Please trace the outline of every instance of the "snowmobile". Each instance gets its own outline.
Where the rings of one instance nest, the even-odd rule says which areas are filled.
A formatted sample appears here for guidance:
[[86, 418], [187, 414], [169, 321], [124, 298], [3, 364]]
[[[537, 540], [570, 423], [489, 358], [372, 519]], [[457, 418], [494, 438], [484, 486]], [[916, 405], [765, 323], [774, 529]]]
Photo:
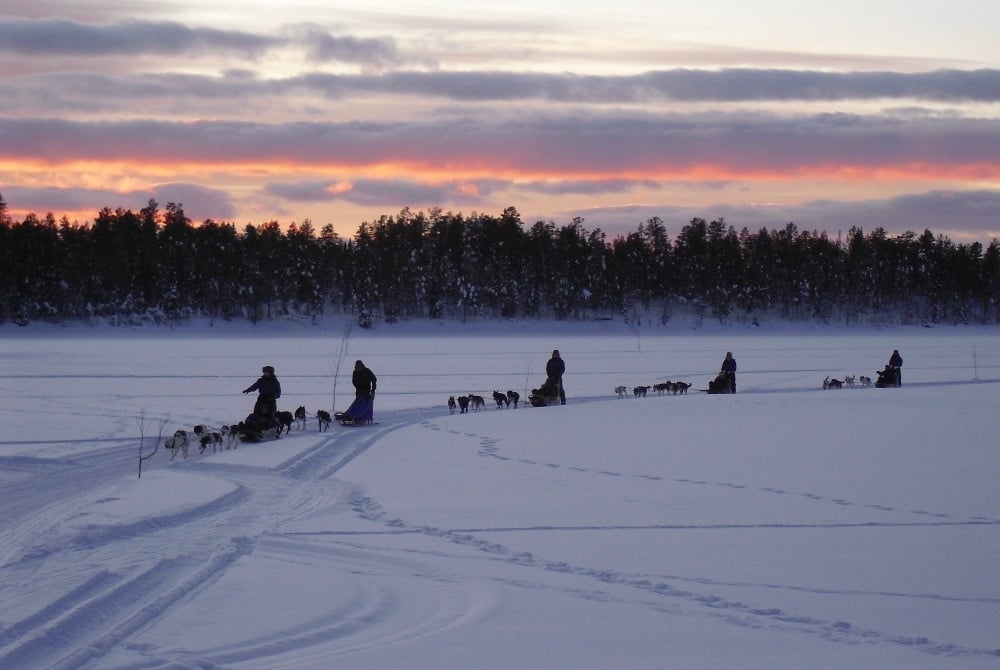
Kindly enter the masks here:
[[334, 412], [334, 419], [344, 426], [353, 426], [366, 425], [374, 423], [373, 412], [374, 392], [370, 395], [366, 395], [358, 396], [345, 412]]

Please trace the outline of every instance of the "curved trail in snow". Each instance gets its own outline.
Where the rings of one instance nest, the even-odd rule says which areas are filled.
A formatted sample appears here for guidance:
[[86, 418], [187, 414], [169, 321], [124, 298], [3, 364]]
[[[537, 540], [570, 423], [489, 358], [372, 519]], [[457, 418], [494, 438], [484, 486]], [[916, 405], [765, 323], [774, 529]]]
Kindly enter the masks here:
[[[72, 525], [81, 494], [100, 491], [137, 467], [134, 447], [106, 446], [63, 462], [38, 459], [9, 459], [18, 476], [0, 500], [0, 513], [6, 521], [0, 533], [0, 565], [23, 587], [4, 596], [16, 610], [30, 612], [16, 620], [4, 620], [0, 637], [0, 668], [77, 668], [114, 666], [120, 655], [144, 629], [185, 610], [184, 603], [234, 572], [247, 557], [307, 567], [313, 572], [353, 571], [364, 576], [330, 603], [330, 610], [287, 622], [275, 621], [269, 633], [194, 652], [136, 646], [122, 667], [211, 667], [232, 664], [278, 668], [350, 653], [366, 647], [427, 635], [458, 622], [471, 611], [473, 599], [423, 560], [409, 558], [403, 572], [424, 575], [420, 599], [410, 598], [414, 585], [398, 583], [398, 570], [379, 571], [378, 564], [402, 561], [363, 550], [280, 536], [281, 526], [339, 506], [350, 516], [353, 491], [335, 476], [354, 459], [399, 428], [426, 418], [426, 412], [397, 412], [380, 417], [381, 423], [370, 427], [334, 429], [329, 433], [294, 432], [275, 443], [241, 445], [240, 449], [276, 449], [295, 441], [297, 450], [274, 469], [227, 464], [200, 456], [169, 464], [163, 456], [148, 461], [144, 473], [167, 467], [231, 481], [233, 490], [194, 508], [143, 519], [125, 526]], [[120, 557], [148, 556], [148, 560], [125, 562]]]

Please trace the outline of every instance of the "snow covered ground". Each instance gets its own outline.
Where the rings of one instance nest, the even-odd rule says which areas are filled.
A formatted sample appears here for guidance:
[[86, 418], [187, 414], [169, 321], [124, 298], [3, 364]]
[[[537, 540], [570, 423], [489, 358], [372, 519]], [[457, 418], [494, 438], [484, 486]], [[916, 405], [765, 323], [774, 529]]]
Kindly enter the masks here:
[[[632, 331], [615, 325], [520, 324], [409, 325], [376, 332], [287, 328], [196, 327], [174, 330], [0, 328], [0, 668], [762, 668], [1000, 668], [1000, 418], [1000, 330], [978, 329]], [[351, 397], [349, 370], [361, 358], [379, 375], [375, 426], [317, 432], [316, 422], [277, 441], [172, 461], [161, 446], [138, 472], [140, 439], [145, 453], [174, 429], [235, 422], [249, 413], [253, 399], [240, 394], [266, 363], [274, 365], [285, 390], [279, 408], [345, 408]], [[493, 389], [524, 391], [540, 384], [545, 361], [554, 347], [564, 354], [569, 402], [565, 407], [498, 410], [489, 397]], [[903, 388], [820, 390], [824, 376], [875, 375], [895, 347], [905, 358]], [[693, 382], [690, 395], [618, 399], [611, 389], [670, 379]], [[701, 394], [729, 350], [740, 365], [736, 396]], [[487, 396], [487, 409], [470, 415], [448, 414], [446, 397], [470, 392]]]

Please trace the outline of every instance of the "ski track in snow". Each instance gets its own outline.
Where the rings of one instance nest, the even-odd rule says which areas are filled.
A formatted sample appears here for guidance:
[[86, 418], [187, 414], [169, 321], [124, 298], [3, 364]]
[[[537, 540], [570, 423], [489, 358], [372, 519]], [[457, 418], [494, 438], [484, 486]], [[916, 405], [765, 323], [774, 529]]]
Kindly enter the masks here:
[[[246, 483], [208, 505], [111, 529], [84, 528], [78, 535], [50, 537], [48, 530], [71, 516], [80, 488], [100, 486], [135, 460], [133, 452], [106, 446], [65, 465], [31, 458], [6, 459], [24, 474], [60, 478], [59, 486], [32, 487], [29, 476], [0, 505], [0, 513], [19, 521], [0, 533], [0, 547], [33, 547], [22, 556], [7, 548], [0, 556], [3, 569], [22, 572], [27, 585], [40, 575], [64, 585], [64, 592], [28, 617], [5, 624], [0, 642], [0, 667], [97, 668], [106, 654], [189, 596], [208, 586], [246, 554], [271, 555], [284, 562], [303, 557], [366, 576], [354, 597], [324, 615], [291, 628], [279, 628], [263, 639], [201, 652], [135, 648], [145, 667], [223, 667], [232, 664], [291, 667], [307, 658], [317, 662], [442, 631], [474, 615], [476, 595], [463, 592], [448, 575], [434, 573], [430, 555], [403, 557], [350, 542], [369, 533], [330, 533], [341, 541], [333, 545], [315, 543], [316, 534], [274, 532], [283, 521], [305, 516], [320, 507], [340, 502], [348, 504], [358, 516], [385, 524], [385, 533], [416, 533], [482, 552], [483, 559], [582, 578], [581, 587], [561, 587], [576, 597], [635, 604], [635, 590], [644, 594], [639, 601], [651, 611], [677, 616], [708, 616], [739, 627], [780, 629], [842, 643], [906, 645], [928, 653], [949, 656], [997, 656], [996, 649], [976, 649], [944, 641], [908, 637], [759, 603], [731, 599], [712, 591], [716, 587], [731, 586], [780, 591], [798, 588], [779, 584], [751, 584], [669, 575], [638, 574], [544, 558], [479, 536], [488, 533], [576, 531], [748, 528], [803, 528], [928, 525], [1000, 525], [1000, 520], [985, 515], [964, 520], [929, 510], [895, 510], [888, 506], [781, 489], [604, 470], [504, 456], [493, 436], [461, 433], [480, 442], [480, 456], [522, 467], [559, 468], [585, 477], [626, 477], [684, 485], [755, 490], [768, 495], [797, 496], [813, 503], [863, 507], [877, 514], [900, 511], [929, 518], [907, 522], [873, 519], [855, 524], [668, 525], [483, 528], [434, 528], [386, 518], [378, 502], [357, 491], [341, 491], [342, 501], [331, 501], [328, 494], [310, 495], [362, 453], [397, 429], [419, 423], [436, 430], [423, 411], [386, 413], [378, 426], [330, 432], [271, 471], [194, 459], [176, 465], [197, 472], [239, 475]], [[427, 597], [415, 615], [379, 571], [401, 566], [426, 580]], [[142, 543], [150, 562], [104, 568], [119, 543]], [[963, 599], [942, 594], [826, 591], [817, 589], [815, 593], [998, 603], [997, 599]], [[517, 580], [493, 577], [511, 587], [533, 589], [558, 588], [527, 576]], [[215, 529], [246, 527], [243, 537], [219, 536]], [[295, 433], [283, 439], [309, 439]]]
[[[851, 624], [846, 621], [833, 621], [800, 613], [788, 612], [764, 603], [753, 604], [723, 597], [707, 589], [696, 590], [692, 587], [734, 586], [768, 590], [796, 590], [827, 595], [878, 596], [905, 599], [1000, 604], [997, 598], [964, 598], [940, 594], [810, 589], [780, 584], [757, 584], [667, 575], [634, 574], [615, 570], [554, 561], [476, 536], [487, 533], [515, 533], [523, 532], [691, 529], [698, 530], [742, 528], [814, 528], [928, 526], [948, 525], [971, 526], [998, 526], [1000, 520], [984, 516], [966, 520], [938, 521], [887, 522], [876, 520], [854, 524], [657, 525], [637, 526], [616, 525], [559, 527], [555, 526], [445, 529], [420, 525], [412, 526], [402, 518], [387, 518], [377, 501], [361, 496], [351, 500], [359, 516], [384, 523], [388, 528], [387, 533], [419, 533], [459, 545], [470, 546], [488, 555], [490, 560], [507, 562], [526, 567], [575, 575], [593, 582], [592, 587], [573, 590], [573, 594], [583, 598], [635, 603], [635, 596], [628, 592], [616, 597], [617, 589], [638, 590], [647, 595], [644, 604], [652, 610], [681, 616], [710, 616], [736, 626], [777, 629], [816, 636], [828, 641], [850, 644], [887, 644], [907, 646], [933, 655], [995, 657], [1000, 655], [1000, 649], [982, 649], [920, 637], [911, 637]], [[480, 456], [525, 465], [547, 468], [563, 468], [583, 474], [616, 477], [629, 476], [660, 481], [660, 477], [599, 470], [510, 458], [501, 454], [494, 437], [465, 432], [452, 431], [481, 441]], [[759, 487], [755, 490], [777, 495], [797, 495], [814, 501], [843, 505], [857, 504], [843, 499], [826, 499], [819, 495]], [[747, 488], [740, 484], [682, 479], [669, 480], [677, 483], [704, 486]], [[534, 582], [526, 579], [508, 584], [522, 588], [552, 588], [544, 578]], [[911, 514], [949, 519], [947, 514], [912, 509]], [[874, 504], [861, 504], [866, 508], [882, 512], [896, 511], [891, 508]]]
[[[17, 621], [4, 621], [0, 635], [0, 668], [71, 668], [106, 667], [101, 661], [113, 648], [129, 644], [132, 635], [169, 613], [172, 607], [214, 583], [244, 555], [273, 556], [284, 562], [303, 557], [372, 576], [351, 600], [310, 621], [290, 628], [277, 628], [267, 638], [195, 654], [167, 649], [133, 648], [145, 667], [222, 667], [235, 663], [273, 668], [294, 667], [304, 660], [349, 655], [367, 647], [400, 642], [454, 626], [476, 610], [475, 599], [424, 563], [405, 567], [431, 583], [420, 603], [400, 603], [405, 591], [379, 575], [378, 566], [400, 563], [395, 559], [341, 546], [317, 546], [307, 539], [279, 538], [272, 533], [278, 525], [339, 502], [330, 492], [346, 495], [332, 480], [341, 469], [389, 433], [418, 419], [397, 411], [395, 423], [328, 433], [272, 470], [212, 463], [211, 459], [192, 458], [168, 465], [238, 479], [245, 483], [207, 505], [114, 528], [85, 527], [74, 533], [56, 532], [62, 521], [72, 518], [82, 490], [96, 489], [121, 476], [123, 466], [134, 467], [134, 450], [109, 446], [57, 466], [51, 460], [22, 458], [5, 459], [23, 475], [0, 503], [0, 513], [12, 521], [0, 534], [0, 568], [23, 575], [24, 590], [7, 598], [37, 600], [43, 591], [33, 586], [39, 579], [48, 587], [43, 596], [49, 599], [40, 609]], [[121, 544], [139, 543], [150, 560], [140, 565], [117, 565], [113, 557]], [[234, 537], [218, 532], [235, 527], [246, 528], [245, 536]], [[33, 486], [32, 477], [49, 477], [45, 486]], [[242, 444], [241, 449], [268, 448], [269, 444]], [[306, 435], [294, 433], [282, 440], [311, 439]], [[162, 457], [146, 468], [165, 467]], [[56, 596], [51, 594], [53, 582], [61, 589]]]
[[[240, 481], [233, 491], [201, 507], [141, 520], [125, 527], [64, 530], [82, 491], [98, 490], [135, 466], [134, 439], [120, 436], [135, 430], [135, 417], [107, 415], [114, 428], [89, 440], [96, 448], [62, 461], [24, 457], [0, 458], [5, 471], [14, 475], [0, 501], [0, 512], [8, 523], [0, 532], [0, 568], [17, 573], [21, 591], [4, 595], [9, 602], [45, 602], [21, 619], [0, 621], [0, 668], [100, 668], [112, 650], [124, 647], [144, 668], [293, 667], [304, 662], [322, 664], [380, 645], [395, 644], [458, 627], [488, 606], [482, 593], [433, 567], [435, 557], [506, 564], [524, 568], [518, 579], [482, 570], [492, 580], [514, 589], [559, 589], [582, 599], [637, 604], [668, 616], [707, 617], [738, 627], [774, 629], [845, 644], [901, 645], [941, 656], [997, 657], [1000, 650], [973, 648], [948, 641], [898, 635], [890, 631], [785, 610], [769, 602], [749, 602], [719, 594], [725, 587], [751, 587], [756, 594], [794, 590], [825, 594], [998, 604], [995, 598], [964, 598], [946, 594], [827, 590], [776, 583], [742, 583], [688, 575], [644, 574], [546, 558], [515, 546], [518, 535], [536, 532], [630, 530], [707, 530], [739, 528], [811, 528], [929, 526], [998, 526], [1000, 521], [989, 513], [961, 519], [937, 510], [898, 509], [879, 503], [728, 481], [708, 481], [584, 467], [566, 462], [544, 462], [506, 456], [492, 435], [462, 432], [479, 443], [479, 456], [515, 467], [557, 469], [582, 477], [626, 478], [684, 486], [751, 490], [764, 495], [799, 497], [808, 504], [853, 507], [872, 513], [871, 519], [855, 523], [783, 524], [533, 526], [497, 528], [437, 528], [386, 515], [378, 501], [340, 481], [337, 475], [360, 455], [397, 430], [416, 425], [439, 430], [427, 417], [440, 415], [440, 409], [384, 412], [377, 426], [336, 430], [328, 434], [294, 432], [282, 440], [314, 440], [274, 469], [214, 463], [209, 457], [168, 464], [162, 455], [150, 460], [146, 470], [169, 467]], [[224, 577], [244, 557], [251, 555], [357, 573], [355, 590], [327, 611], [250, 640], [194, 651], [137, 644], [136, 635]], [[362, 519], [383, 525], [384, 531], [282, 532], [281, 525], [333, 506], [343, 506]], [[397, 550], [364, 545], [366, 535], [415, 533], [442, 543], [435, 549]], [[398, 589], [392, 576], [401, 571], [421, 585]], [[557, 586], [542, 573], [558, 572], [577, 580]], [[117, 555], [150, 557], [139, 564], [118, 562]], [[748, 390], [762, 393], [803, 392], [791, 387]], [[401, 602], [416, 589], [426, 596], [418, 602]], [[506, 544], [481, 537], [503, 532]], [[913, 515], [913, 520], [887, 519], [900, 514]], [[34, 479], [45, 477], [45, 486], [34, 486]], [[121, 544], [143, 547], [120, 551]], [[240, 448], [268, 448], [250, 443]], [[812, 380], [815, 371], [801, 371]]]

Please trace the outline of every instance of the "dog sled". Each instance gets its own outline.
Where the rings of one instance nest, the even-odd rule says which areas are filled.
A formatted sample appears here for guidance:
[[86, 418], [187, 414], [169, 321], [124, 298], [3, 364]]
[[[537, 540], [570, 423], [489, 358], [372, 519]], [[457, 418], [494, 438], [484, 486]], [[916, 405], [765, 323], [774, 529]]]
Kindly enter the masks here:
[[275, 416], [265, 416], [252, 413], [243, 421], [238, 424], [237, 429], [241, 441], [246, 442], [258, 442], [274, 440], [280, 436], [281, 428], [280, 424]]
[[367, 396], [358, 396], [345, 412], [334, 412], [334, 419], [343, 426], [356, 426], [374, 424], [373, 411], [374, 394]]
[[532, 390], [528, 397], [529, 403], [534, 407], [542, 407], [556, 405], [560, 405], [561, 401], [558, 383], [550, 379], [546, 379], [545, 383], [540, 387]]
[[888, 365], [882, 370], [876, 372], [877, 378], [874, 384], [877, 388], [895, 387], [900, 386], [899, 370]]
[[709, 381], [708, 389], [700, 389], [704, 392], [710, 394], [729, 394], [733, 393], [733, 389], [732, 378], [725, 372], [720, 372], [715, 379]]

